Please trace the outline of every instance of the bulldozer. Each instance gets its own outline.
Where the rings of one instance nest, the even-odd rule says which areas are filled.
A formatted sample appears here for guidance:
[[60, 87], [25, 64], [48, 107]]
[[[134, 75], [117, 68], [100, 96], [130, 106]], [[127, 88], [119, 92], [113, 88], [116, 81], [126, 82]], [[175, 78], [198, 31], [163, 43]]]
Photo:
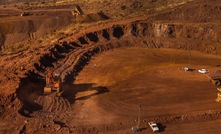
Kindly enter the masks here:
[[60, 96], [62, 92], [61, 92], [60, 88], [61, 82], [60, 73], [56, 72], [48, 71], [46, 75], [46, 87], [44, 89], [44, 94], [46, 95], [50, 94], [54, 91], [56, 91], [57, 95]]

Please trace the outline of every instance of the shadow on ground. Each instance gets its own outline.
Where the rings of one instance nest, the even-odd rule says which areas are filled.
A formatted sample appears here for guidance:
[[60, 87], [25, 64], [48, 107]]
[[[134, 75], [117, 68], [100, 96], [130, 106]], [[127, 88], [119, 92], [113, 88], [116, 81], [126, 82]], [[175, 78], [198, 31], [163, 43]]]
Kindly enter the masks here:
[[26, 78], [21, 79], [21, 82], [19, 87], [16, 92], [17, 96], [17, 98], [21, 101], [23, 105], [18, 111], [20, 114], [26, 117], [32, 117], [29, 115], [35, 111], [38, 111], [43, 109], [43, 107], [37, 103], [36, 103], [35, 99], [36, 101], [38, 97], [43, 94], [44, 83], [45, 83], [43, 79], [40, 79], [40, 75], [38, 75], [32, 72], [30, 72], [27, 76]]
[[[63, 84], [62, 85], [62, 91], [63, 89], [62, 97], [66, 98], [72, 105], [75, 101], [76, 100], [85, 100], [91, 98], [93, 96], [94, 96], [108, 92], [110, 91], [106, 88], [108, 87], [98, 86], [92, 86], [95, 84], [91, 83], [81, 84], [75, 84], [65, 83]], [[81, 92], [85, 92], [88, 91], [93, 91], [93, 93], [85, 95], [86, 96], [82, 96], [78, 98], [76, 98], [76, 94]]]
[[161, 132], [165, 131], [166, 127], [166, 126], [160, 123], [157, 123], [157, 124], [159, 128], [159, 132]]
[[[39, 96], [43, 96], [44, 94], [45, 81], [41, 78], [35, 74], [31, 74], [31, 72], [29, 76], [21, 80], [21, 82], [20, 86], [16, 92], [18, 98], [22, 103], [23, 104], [21, 108], [17, 111], [23, 116], [28, 117], [30, 118], [32, 113], [36, 111], [40, 111], [40, 110], [44, 109], [44, 107], [36, 102]], [[74, 84], [70, 82], [64, 82], [66, 83], [62, 83], [61, 86], [62, 93], [61, 97], [65, 98], [70, 102], [68, 103], [72, 104], [76, 101], [74, 100], [85, 100], [90, 98], [90, 97], [105, 93], [110, 91], [105, 87], [99, 86], [92, 86], [95, 85], [91, 83], [81, 84]], [[88, 93], [84, 96], [82, 96], [78, 98], [76, 98], [76, 94], [80, 92], [85, 92], [87, 91], [93, 91], [93, 92], [88, 94]]]

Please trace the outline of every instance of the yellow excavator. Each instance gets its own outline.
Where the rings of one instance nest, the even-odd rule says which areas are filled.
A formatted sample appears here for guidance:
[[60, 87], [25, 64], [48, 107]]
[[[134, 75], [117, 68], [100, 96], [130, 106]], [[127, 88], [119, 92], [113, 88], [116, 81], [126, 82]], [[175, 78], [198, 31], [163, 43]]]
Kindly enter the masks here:
[[44, 93], [45, 95], [50, 94], [54, 91], [56, 91], [56, 92], [59, 97], [61, 93], [60, 88], [61, 82], [60, 73], [56, 72], [48, 71], [46, 75], [46, 87], [44, 89]]

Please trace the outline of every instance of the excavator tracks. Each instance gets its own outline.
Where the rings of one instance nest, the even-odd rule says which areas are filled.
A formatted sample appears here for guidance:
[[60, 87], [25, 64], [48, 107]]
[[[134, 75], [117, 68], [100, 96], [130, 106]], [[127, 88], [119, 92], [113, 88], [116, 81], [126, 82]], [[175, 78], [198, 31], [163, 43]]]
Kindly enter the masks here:
[[53, 95], [41, 96], [37, 99], [37, 103], [41, 105], [42, 105], [43, 109], [39, 111], [34, 112], [34, 116], [38, 117], [39, 118], [52, 120], [55, 119], [59, 120], [63, 119], [67, 117], [67, 113], [71, 107], [70, 104], [66, 98], [61, 97], [57, 97], [55, 93], [51, 94]]

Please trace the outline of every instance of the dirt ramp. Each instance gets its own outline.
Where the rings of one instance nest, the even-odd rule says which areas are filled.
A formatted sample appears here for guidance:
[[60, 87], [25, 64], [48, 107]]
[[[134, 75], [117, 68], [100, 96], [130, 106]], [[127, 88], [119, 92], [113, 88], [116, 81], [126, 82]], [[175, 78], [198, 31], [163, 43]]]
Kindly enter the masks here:
[[84, 23], [93, 22], [105, 20], [109, 19], [110, 18], [101, 12], [99, 13], [95, 13], [87, 14], [77, 15], [75, 18], [74, 22], [77, 23]]

